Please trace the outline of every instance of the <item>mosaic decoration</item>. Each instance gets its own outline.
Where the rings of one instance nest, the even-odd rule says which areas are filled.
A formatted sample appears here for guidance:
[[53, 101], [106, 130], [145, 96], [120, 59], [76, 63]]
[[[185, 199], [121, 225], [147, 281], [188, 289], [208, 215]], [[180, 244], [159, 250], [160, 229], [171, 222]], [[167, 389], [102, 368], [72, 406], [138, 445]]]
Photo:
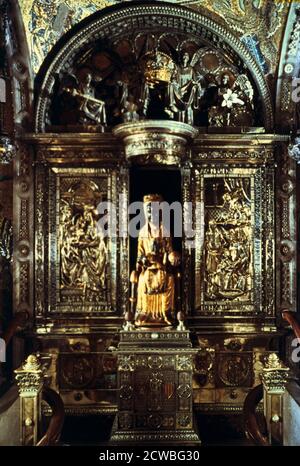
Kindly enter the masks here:
[[83, 19], [88, 16], [103, 8], [117, 3], [115, 0], [67, 0], [63, 1], [59, 0], [20, 0], [19, 2], [25, 27], [31, 58], [32, 68], [35, 75], [37, 73], [44, 59], [55, 43], [59, 40], [62, 35]]
[[[266, 0], [172, 0], [169, 3], [177, 3], [192, 9], [202, 10], [202, 13], [211, 15], [218, 21], [223, 23], [239, 36], [245, 45], [254, 56], [264, 73], [272, 73], [276, 66], [279, 46], [290, 2]], [[30, 51], [34, 75], [37, 73], [44, 59], [54, 45], [63, 34], [84, 18], [105, 7], [120, 3], [118, 0], [63, 0], [20, 0], [19, 2], [23, 18]]]
[[238, 34], [244, 44], [252, 54], [264, 73], [273, 73], [276, 68], [278, 52], [282, 34], [290, 2], [269, 0], [200, 0], [196, 1], [182, 0], [181, 4], [197, 9], [203, 7], [222, 19], [230, 30]]

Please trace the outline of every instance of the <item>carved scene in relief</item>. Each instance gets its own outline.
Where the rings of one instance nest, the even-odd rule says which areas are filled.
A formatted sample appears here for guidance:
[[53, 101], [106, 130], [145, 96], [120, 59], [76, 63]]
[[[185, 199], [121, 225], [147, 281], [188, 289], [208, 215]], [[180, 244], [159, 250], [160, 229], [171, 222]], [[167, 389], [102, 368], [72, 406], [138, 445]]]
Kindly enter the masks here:
[[107, 288], [107, 273], [108, 263], [105, 239], [97, 223], [99, 216], [96, 207], [105, 195], [100, 191], [99, 186], [92, 180], [85, 179], [81, 181], [73, 182], [66, 191], [62, 192], [59, 215], [59, 239], [58, 243], [60, 262], [60, 292], [62, 301], [97, 301], [105, 297]]
[[244, 301], [250, 301], [250, 293], [253, 287], [253, 263], [252, 259], [253, 253], [252, 239], [253, 235], [251, 217], [250, 178], [228, 178], [224, 179], [216, 178], [210, 178], [205, 181], [205, 217], [204, 268], [205, 272], [204, 283], [205, 299], [209, 301], [217, 300]]

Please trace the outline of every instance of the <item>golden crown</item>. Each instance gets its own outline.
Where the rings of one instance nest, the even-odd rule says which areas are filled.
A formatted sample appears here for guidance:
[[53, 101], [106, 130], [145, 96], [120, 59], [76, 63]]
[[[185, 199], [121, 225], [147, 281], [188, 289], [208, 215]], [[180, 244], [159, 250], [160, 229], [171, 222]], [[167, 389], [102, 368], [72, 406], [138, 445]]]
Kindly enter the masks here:
[[157, 194], [148, 194], [143, 197], [143, 201], [144, 203], [155, 202], [161, 202], [163, 201], [163, 197], [161, 195]]
[[175, 66], [173, 60], [165, 53], [158, 51], [146, 53], [143, 58], [144, 64], [144, 74], [145, 78], [148, 83], [153, 84], [160, 82], [170, 82]]

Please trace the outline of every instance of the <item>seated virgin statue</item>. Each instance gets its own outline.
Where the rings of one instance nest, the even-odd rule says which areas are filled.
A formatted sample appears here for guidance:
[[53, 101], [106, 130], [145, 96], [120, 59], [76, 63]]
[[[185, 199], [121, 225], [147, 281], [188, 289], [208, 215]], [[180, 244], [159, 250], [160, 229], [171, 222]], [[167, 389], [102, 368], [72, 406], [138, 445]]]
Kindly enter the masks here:
[[[146, 220], [145, 225], [140, 229], [138, 240], [138, 248], [136, 270], [132, 272], [131, 276], [132, 290], [131, 302], [136, 304], [135, 315], [135, 325], [140, 326], [162, 326], [171, 325], [174, 319], [175, 307], [175, 292], [176, 286], [174, 273], [180, 262], [180, 257], [178, 253], [173, 250], [171, 237], [160, 221], [155, 224], [153, 221], [153, 202], [158, 203], [163, 201], [162, 197], [156, 194], [152, 195], [145, 195], [143, 200]], [[179, 272], [175, 275], [179, 279]]]

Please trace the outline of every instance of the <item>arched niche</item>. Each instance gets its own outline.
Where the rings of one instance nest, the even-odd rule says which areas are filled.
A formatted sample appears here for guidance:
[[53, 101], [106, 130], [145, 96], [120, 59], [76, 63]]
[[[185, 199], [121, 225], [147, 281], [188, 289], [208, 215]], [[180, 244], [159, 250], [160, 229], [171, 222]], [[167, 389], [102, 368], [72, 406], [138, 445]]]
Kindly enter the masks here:
[[[90, 68], [96, 91], [96, 97], [101, 99], [101, 80], [112, 79], [107, 72], [105, 65], [114, 67], [113, 74], [115, 89], [117, 80], [122, 74], [122, 66], [128, 66], [128, 60], [132, 62], [132, 71], [135, 63], [140, 71], [140, 63], [147, 54], [157, 51], [165, 55], [175, 68], [180, 66], [183, 53], [188, 51], [191, 59], [200, 54], [195, 72], [201, 75], [201, 85], [205, 92], [209, 89], [217, 92], [224, 74], [228, 74], [231, 88], [235, 91], [242, 81], [252, 88], [253, 98], [251, 103], [252, 121], [248, 123], [242, 120], [228, 126], [262, 126], [269, 132], [273, 127], [273, 114], [271, 96], [266, 80], [255, 60], [238, 38], [209, 18], [187, 8], [163, 2], [132, 2], [100, 10], [77, 25], [58, 42], [46, 59], [36, 79], [36, 99], [35, 132], [56, 131], [58, 126], [64, 126], [59, 119], [61, 114], [61, 91], [65, 77], [73, 79], [74, 90], [84, 68]], [[196, 126], [207, 126], [208, 117], [199, 116]], [[113, 126], [119, 121], [111, 119], [108, 126]], [[127, 56], [124, 51], [127, 42]], [[124, 48], [120, 48], [122, 41]]]

